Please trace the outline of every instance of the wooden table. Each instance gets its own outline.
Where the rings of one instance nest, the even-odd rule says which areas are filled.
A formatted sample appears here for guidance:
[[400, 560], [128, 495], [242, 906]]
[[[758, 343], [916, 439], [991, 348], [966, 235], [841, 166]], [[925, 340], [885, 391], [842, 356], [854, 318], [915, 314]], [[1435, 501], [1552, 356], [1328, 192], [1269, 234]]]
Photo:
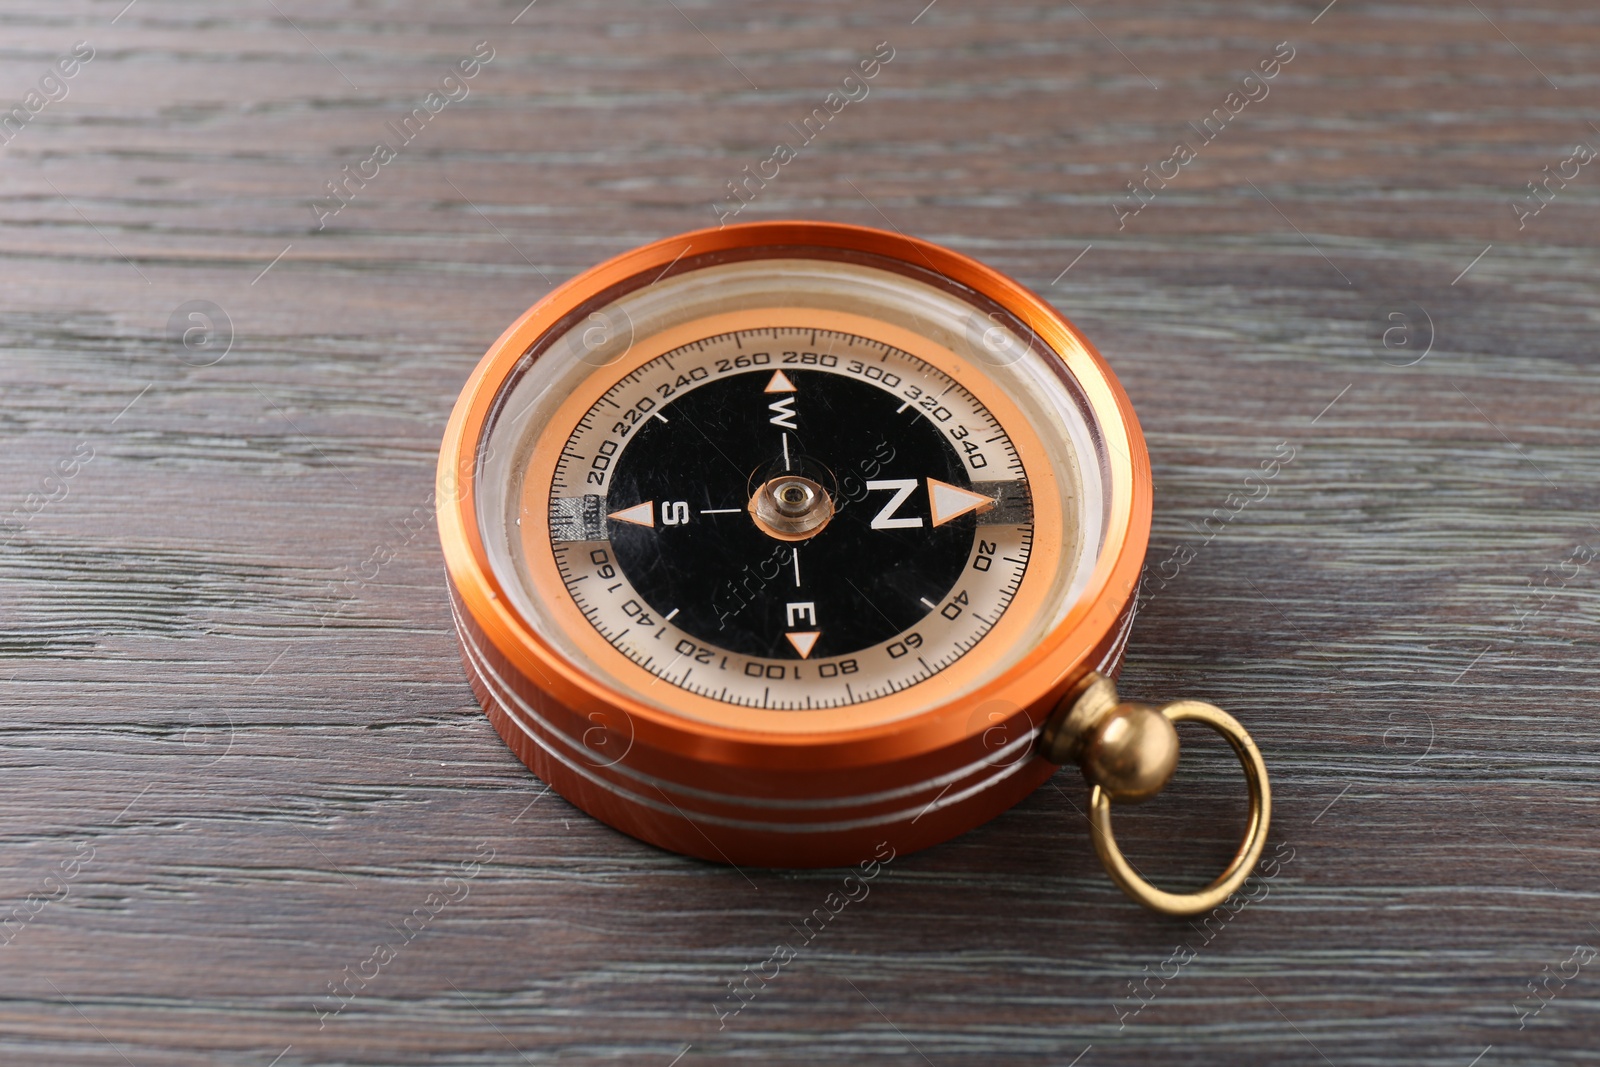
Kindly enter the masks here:
[[[1600, 621], [1600, 388], [1595, 379], [1600, 169], [1567, 161], [1600, 141], [1594, 5], [1579, 2], [1280, 5], [880, 3], [359, 3], [67, 0], [4, 5], [2, 104], [25, 109], [0, 136], [3, 508], [1, 524], [0, 1057], [7, 1064], [846, 1064], [1531, 1064], [1600, 1063], [1600, 937], [1595, 629]], [[738, 216], [812, 217], [894, 227], [969, 252], [1044, 292], [1105, 351], [1135, 401], [1150, 441], [1157, 488], [1152, 566], [1188, 545], [1194, 557], [1144, 606], [1124, 676], [1124, 693], [1215, 700], [1254, 731], [1274, 774], [1276, 867], [1247, 908], [1207, 928], [1153, 916], [1121, 898], [1092, 854], [1075, 770], [990, 825], [893, 865], [742, 1012], [718, 1025], [727, 990], [833, 890], [840, 872], [735, 871], [655, 851], [548, 796], [491, 731], [464, 682], [451, 631], [429, 498], [437, 441], [461, 383], [491, 339], [552, 284], [635, 244], [714, 222], [726, 190], [885, 40], [893, 60]], [[1118, 824], [1136, 861], [1173, 885], [1222, 865], [1243, 822], [1242, 786], [1228, 750], [1195, 734], [1173, 789]], [[327, 198], [480, 41], [493, 57], [371, 177]], [[1285, 446], [1294, 452], [1265, 498], [1235, 511], [1243, 477]], [[1243, 78], [1286, 50], [1271, 80]]]

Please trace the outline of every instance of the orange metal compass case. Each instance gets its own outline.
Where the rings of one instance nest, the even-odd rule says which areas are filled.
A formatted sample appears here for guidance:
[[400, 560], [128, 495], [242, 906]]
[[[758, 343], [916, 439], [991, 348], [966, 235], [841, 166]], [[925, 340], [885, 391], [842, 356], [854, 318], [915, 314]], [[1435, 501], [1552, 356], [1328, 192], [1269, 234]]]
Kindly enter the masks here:
[[[492, 346], [465, 386], [445, 433], [438, 471], [438, 517], [457, 631], [469, 681], [498, 733], [527, 766], [576, 806], [638, 839], [712, 861], [785, 867], [856, 864], [887, 842], [901, 855], [976, 827], [1022, 799], [1067, 761], [1088, 777], [1096, 847], [1115, 881], [1147, 906], [1181, 914], [1212, 906], [1239, 886], [1259, 857], [1271, 811], [1265, 768], [1250, 737], [1225, 711], [1189, 700], [1158, 707], [1119, 701], [1112, 684], [1129, 634], [1150, 529], [1151, 491], [1146, 445], [1126, 395], [1095, 348], [1051, 306], [1011, 279], [941, 246], [863, 227], [780, 221], [694, 232], [636, 249], [579, 275], [525, 312]], [[1168, 894], [1143, 881], [1122, 858], [1111, 832], [1111, 803], [1153, 796], [1170, 776], [1179, 751], [1173, 723], [1193, 719], [1218, 728], [1238, 752], [1251, 792], [1251, 825], [1230, 868], [1201, 893]]]

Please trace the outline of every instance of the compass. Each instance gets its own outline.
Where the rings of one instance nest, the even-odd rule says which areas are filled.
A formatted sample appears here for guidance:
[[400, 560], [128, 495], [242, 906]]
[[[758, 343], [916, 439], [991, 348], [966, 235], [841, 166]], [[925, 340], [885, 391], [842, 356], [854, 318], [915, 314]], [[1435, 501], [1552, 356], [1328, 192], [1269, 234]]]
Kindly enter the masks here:
[[[1010, 279], [941, 246], [861, 227], [795, 222], [729, 226], [658, 241], [582, 273], [527, 311], [491, 348], [462, 392], [440, 450], [438, 513], [456, 626], [469, 681], [495, 728], [524, 763], [576, 806], [639, 839], [713, 861], [786, 867], [840, 865], [926, 847], [979, 825], [1023, 798], [1064, 763], [1077, 763], [1088, 778], [1096, 847], [1115, 882], [1148, 906], [1178, 914], [1210, 908], [1240, 886], [1260, 855], [1271, 810], [1265, 768], [1247, 732], [1221, 709], [1190, 700], [1157, 707], [1118, 700], [1113, 684], [1134, 616], [1152, 509], [1147, 451], [1131, 406], [1103, 358], [1055, 309]], [[1111, 803], [1141, 800], [1164, 786], [1178, 758], [1177, 721], [1210, 724], [1234, 745], [1252, 795], [1250, 827], [1231, 866], [1203, 892], [1171, 895], [1145, 882], [1122, 857], [1111, 831]]]

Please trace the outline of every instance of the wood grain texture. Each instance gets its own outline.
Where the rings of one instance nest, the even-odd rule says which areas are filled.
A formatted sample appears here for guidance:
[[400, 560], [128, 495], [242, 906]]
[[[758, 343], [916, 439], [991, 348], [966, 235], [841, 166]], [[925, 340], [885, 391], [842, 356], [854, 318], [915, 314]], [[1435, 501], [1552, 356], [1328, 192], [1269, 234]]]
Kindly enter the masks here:
[[[1586, 166], [1520, 231], [1510, 205], [1579, 143], [1600, 145], [1600, 12], [1582, 1], [1220, 4], [730, 3], [295, 0], [6, 2], [0, 22], [0, 111], [13, 106], [80, 40], [96, 54], [0, 151], [0, 1049], [5, 1064], [313, 1065], [442, 1064], [1414, 1064], [1453, 1067], [1600, 1062], [1600, 963], [1581, 969], [1522, 1029], [1513, 1002], [1600, 933], [1600, 729], [1595, 702], [1600, 565], [1567, 562], [1581, 545], [1600, 549], [1600, 387], [1595, 378], [1600, 171]], [[488, 342], [550, 285], [635, 244], [712, 222], [726, 182], [760, 160], [881, 40], [896, 50], [878, 77], [739, 216], [887, 224], [975, 255], [1045, 293], [1106, 352], [1145, 422], [1157, 485], [1153, 565], [1187, 543], [1194, 556], [1145, 606], [1130, 649], [1123, 692], [1215, 700], [1248, 724], [1273, 770], [1280, 869], [1259, 900], [1208, 934], [1127, 903], [1097, 867], [1076, 772], [1065, 772], [1005, 817], [944, 846], [898, 860], [738, 1014], [718, 1025], [728, 983], [764, 961], [838, 883], [840, 873], [739, 871], [673, 857], [624, 837], [540, 791], [474, 706], [455, 653], [429, 499], [437, 441], [457, 391]], [[1244, 817], [1238, 773], [1220, 744], [1186, 733], [1187, 761], [1170, 793], [1117, 824], [1136, 862], [1171, 882], [1221, 866]], [[470, 86], [320, 231], [310, 204], [482, 40], [495, 56]], [[1284, 40], [1295, 59], [1123, 229], [1111, 206]], [[233, 324], [227, 358], [200, 368], [166, 334], [175, 308], [212, 300]], [[1296, 450], [1266, 499], [1200, 531], [1282, 441]], [[1129, 984], [1161, 972], [1180, 943], [1198, 951], [1136, 1015]], [[410, 933], [406, 921], [447, 883], [467, 892]], [[1402, 352], [1380, 340], [1401, 304], [1416, 331]], [[377, 969], [337, 1016], [329, 984]]]

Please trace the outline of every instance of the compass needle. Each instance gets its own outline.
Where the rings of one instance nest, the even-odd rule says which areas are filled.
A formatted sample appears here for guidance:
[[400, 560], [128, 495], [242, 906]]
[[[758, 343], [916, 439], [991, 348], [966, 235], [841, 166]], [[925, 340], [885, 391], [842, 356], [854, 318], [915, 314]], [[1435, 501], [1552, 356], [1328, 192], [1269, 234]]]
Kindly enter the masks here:
[[818, 639], [821, 635], [819, 631], [807, 631], [803, 632], [789, 632], [785, 636], [802, 659], [808, 658]]
[[611, 520], [640, 526], [653, 527], [655, 523], [655, 506], [654, 501], [647, 501], [608, 513], [607, 518]]
[[930, 477], [927, 481], [930, 507], [933, 525], [939, 526], [972, 512], [989, 510], [996, 504], [995, 498], [950, 484]]

